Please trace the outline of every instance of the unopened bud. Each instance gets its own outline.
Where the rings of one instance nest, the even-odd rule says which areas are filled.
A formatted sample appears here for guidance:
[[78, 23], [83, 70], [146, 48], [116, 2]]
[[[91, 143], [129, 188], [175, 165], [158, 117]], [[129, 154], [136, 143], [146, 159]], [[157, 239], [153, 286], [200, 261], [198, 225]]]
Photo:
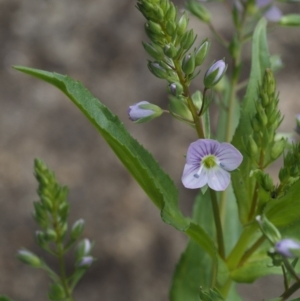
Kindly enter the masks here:
[[255, 131], [253, 132], [260, 132], [261, 128], [260, 124], [256, 117], [253, 117], [251, 121], [251, 125], [253, 130]]
[[84, 229], [85, 223], [86, 222], [82, 219], [80, 219], [76, 221], [73, 225], [71, 231], [71, 238], [72, 240], [76, 240], [82, 233]]
[[276, 160], [283, 152], [286, 145], [286, 141], [285, 139], [281, 139], [281, 140], [275, 142], [271, 150], [271, 158], [274, 160]]
[[165, 28], [168, 35], [173, 36], [174, 32], [175, 34], [176, 28], [176, 23], [173, 21], [167, 21], [166, 26]]
[[176, 20], [177, 12], [176, 8], [172, 2], [170, 2], [170, 4], [169, 8], [166, 13], [164, 18], [166, 21], [170, 21], [172, 22]]
[[194, 53], [195, 57], [195, 65], [198, 66], [202, 64], [205, 59], [207, 55], [209, 50], [210, 44], [206, 39], [199, 47], [195, 49]]
[[263, 183], [262, 188], [263, 186], [264, 190], [268, 191], [272, 191], [272, 190], [274, 187], [273, 180], [269, 174], [265, 174], [263, 177], [263, 181], [262, 185]]
[[88, 256], [90, 253], [92, 249], [92, 245], [89, 239], [84, 239], [77, 245], [76, 250], [76, 257], [78, 260], [82, 258], [84, 256]]
[[169, 57], [170, 58], [174, 58], [177, 54], [177, 50], [175, 46], [171, 44], [167, 45], [166, 45], [164, 49], [164, 51], [165, 55]]
[[218, 60], [218, 61], [211, 65], [211, 66], [206, 72], [204, 78], [204, 84], [206, 88], [210, 88], [217, 84], [220, 81], [224, 74], [227, 68], [227, 66], [224, 61], [225, 60]]
[[150, 103], [147, 101], [142, 101], [140, 102], [135, 104], [129, 107], [129, 108], [127, 112], [130, 120], [134, 121], [136, 123], [140, 123], [149, 121], [160, 116], [163, 112], [161, 108], [155, 105]]
[[19, 250], [17, 254], [17, 258], [24, 263], [36, 268], [37, 268], [41, 267], [42, 263], [39, 257], [33, 253], [25, 249], [21, 249], [23, 250]]
[[193, 117], [189, 109], [184, 101], [178, 98], [170, 96], [169, 99], [169, 110], [172, 115], [176, 118], [180, 120], [184, 119], [184, 120], [192, 122], [193, 121]]
[[193, 29], [192, 29], [188, 31], [182, 36], [180, 44], [182, 49], [186, 49], [186, 50], [190, 48], [193, 44], [195, 40], [195, 37]]
[[187, 54], [184, 58], [182, 62], [182, 69], [185, 74], [192, 74], [194, 72], [195, 68], [195, 59], [193, 55], [189, 54]]
[[55, 283], [50, 286], [50, 287], [48, 295], [50, 300], [65, 300], [66, 298], [66, 294], [64, 289], [62, 285], [58, 283]]
[[260, 228], [263, 233], [268, 239], [273, 245], [281, 239], [281, 235], [277, 228], [264, 216], [262, 216], [258, 215], [257, 217], [256, 215], [256, 221], [257, 221]]
[[182, 36], [185, 32], [187, 28], [188, 24], [189, 21], [187, 16], [185, 12], [180, 18], [177, 25], [177, 31], [176, 31], [178, 36]]
[[248, 140], [247, 147], [247, 151], [250, 157], [250, 158], [254, 158], [257, 154], [258, 153], [258, 149], [257, 145], [252, 136], [253, 135], [250, 135]]
[[85, 257], [81, 257], [83, 258], [78, 262], [77, 267], [88, 268], [90, 267], [95, 260], [92, 256], [83, 256]]
[[287, 239], [283, 239], [277, 242], [274, 247], [275, 247], [276, 252], [280, 254], [285, 257], [291, 258], [300, 257], [300, 242], [297, 241], [293, 239], [285, 238]]
[[189, 0], [186, 5], [186, 7], [193, 15], [197, 17], [202, 21], [206, 23], [209, 23], [211, 19], [211, 16], [209, 12], [200, 2], [193, 0]]
[[175, 96], [178, 96], [182, 94], [183, 90], [183, 88], [181, 84], [177, 82], [170, 84], [169, 87], [170, 92]]
[[165, 68], [161, 66], [158, 62], [149, 62], [148, 65], [148, 67], [151, 73], [157, 77], [162, 79], [166, 79], [169, 75]]
[[266, 69], [264, 74], [263, 81], [263, 87], [264, 91], [268, 94], [269, 98], [272, 97], [274, 97], [274, 95], [276, 91], [276, 82], [273, 73], [271, 69]]
[[162, 33], [162, 29], [160, 25], [159, 24], [152, 21], [148, 21], [145, 25], [145, 29], [146, 27], [148, 31], [149, 30], [152, 34], [157, 35], [161, 35]]
[[279, 24], [283, 26], [300, 26], [300, 14], [289, 14], [281, 17], [279, 21]]
[[147, 53], [152, 57], [157, 60], [162, 60], [164, 58], [164, 54], [163, 51], [160, 46], [159, 46], [155, 44], [150, 43], [146, 43], [142, 42], [143, 46]]

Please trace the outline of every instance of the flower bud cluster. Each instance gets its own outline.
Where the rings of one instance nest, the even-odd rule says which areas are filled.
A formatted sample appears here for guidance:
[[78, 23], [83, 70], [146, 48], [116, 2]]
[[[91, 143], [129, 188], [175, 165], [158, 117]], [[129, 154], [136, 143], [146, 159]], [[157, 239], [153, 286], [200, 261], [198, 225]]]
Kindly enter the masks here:
[[297, 181], [300, 177], [300, 143], [297, 143], [292, 145], [291, 149], [284, 155], [284, 163], [282, 168], [280, 169], [279, 174], [279, 178], [281, 183], [279, 187], [281, 192], [286, 190]]
[[[83, 231], [85, 223], [83, 219], [77, 220], [72, 226], [68, 236], [67, 234], [68, 226], [68, 219], [70, 206], [67, 200], [68, 191], [67, 187], [60, 185], [57, 181], [53, 172], [49, 170], [41, 160], [35, 159], [35, 175], [39, 185], [37, 192], [39, 196], [40, 200], [34, 203], [34, 211], [33, 216], [41, 229], [36, 232], [35, 236], [37, 244], [43, 249], [53, 255], [60, 258], [77, 242]], [[44, 269], [49, 275], [53, 282], [50, 286], [49, 293], [51, 300], [61, 300], [65, 298], [65, 289], [61, 285], [61, 280], [58, 278], [53, 278], [54, 273], [44, 260], [26, 249], [21, 249], [16, 256], [23, 262], [33, 267]], [[92, 245], [89, 240], [85, 239], [79, 243], [76, 249], [76, 259], [75, 270], [70, 279], [74, 279], [77, 281], [83, 276], [85, 269], [91, 265], [94, 259], [90, 254], [92, 249]], [[76, 284], [70, 283], [71, 287]]]
[[[280, 112], [278, 109], [278, 96], [276, 93], [276, 83], [272, 72], [269, 68], [265, 72], [262, 83], [258, 90], [258, 99], [255, 103], [256, 112], [251, 120], [251, 124], [253, 131], [250, 137], [244, 138], [247, 154], [260, 168], [264, 167], [259, 165], [263, 165], [265, 161], [268, 164], [275, 160], [283, 153], [286, 143], [285, 139], [277, 140], [275, 138], [276, 131], [283, 120]], [[263, 153], [264, 162], [261, 161]]]
[[[171, 1], [167, 0], [137, 0], [137, 7], [146, 18], [145, 30], [150, 42], [148, 43], [143, 43], [144, 48], [148, 54], [153, 59], [148, 62], [148, 67], [151, 73], [157, 77], [168, 81], [168, 89], [174, 101], [174, 96], [180, 104], [175, 104], [170, 99], [170, 113], [175, 117], [179, 119], [186, 119], [187, 99], [187, 89], [192, 79], [199, 74], [197, 69], [204, 61], [210, 48], [210, 44], [207, 40], [203, 40], [200, 44], [192, 48], [196, 40], [196, 36], [193, 30], [188, 28], [189, 20], [185, 12], [180, 15], [177, 9]], [[203, 18], [208, 20], [208, 15], [194, 3], [190, 2], [188, 9], [197, 12], [197, 14], [203, 14]], [[150, 118], [141, 120], [141, 122], [150, 120]], [[154, 118], [160, 115], [153, 115]], [[171, 110], [176, 107], [175, 111]]]

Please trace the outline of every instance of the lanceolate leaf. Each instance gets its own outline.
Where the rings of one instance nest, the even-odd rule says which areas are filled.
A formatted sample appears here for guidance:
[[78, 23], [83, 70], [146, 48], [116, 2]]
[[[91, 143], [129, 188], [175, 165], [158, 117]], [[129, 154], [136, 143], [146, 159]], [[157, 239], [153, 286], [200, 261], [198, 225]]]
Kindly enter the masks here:
[[242, 103], [241, 114], [239, 124], [232, 141], [233, 145], [240, 150], [244, 158], [238, 172], [232, 173], [232, 181], [235, 194], [237, 199], [239, 210], [239, 215], [243, 224], [246, 224], [251, 204], [252, 196], [254, 192], [254, 179], [249, 176], [251, 168], [251, 163], [247, 156], [243, 140], [247, 139], [251, 131], [250, 117], [254, 114], [254, 101], [257, 97], [257, 91], [258, 85], [261, 81], [265, 69], [270, 67], [268, 47], [267, 48], [266, 29], [266, 19], [261, 19], [257, 25], [253, 36], [252, 49], [252, 59], [250, 79], [246, 93]]
[[152, 155], [139, 144], [127, 131], [118, 118], [105, 106], [88, 91], [81, 83], [63, 75], [25, 67], [17, 66], [14, 68], [23, 72], [43, 80], [55, 86], [68, 96], [71, 100], [90, 121], [96, 128], [117, 156], [153, 202], [161, 211], [162, 220], [179, 230], [184, 231], [206, 251], [211, 257], [215, 258], [216, 252], [214, 244], [212, 240], [200, 226], [195, 224], [190, 224], [190, 220], [184, 217], [178, 207], [178, 192], [173, 182], [167, 174], [163, 172], [157, 162], [153, 159]]
[[[211, 288], [215, 285], [219, 284], [222, 286], [228, 279], [229, 273], [226, 265], [221, 258], [214, 258], [208, 255], [207, 251], [193, 240], [190, 240], [176, 267], [172, 283], [170, 294], [170, 301], [196, 301], [200, 300], [199, 296], [200, 286], [205, 290]], [[211, 218], [212, 214], [212, 209], [209, 190], [204, 195], [200, 192], [195, 201], [195, 204], [193, 212], [193, 221], [197, 224], [201, 224], [207, 233], [212, 237], [215, 235], [215, 228], [213, 219]]]

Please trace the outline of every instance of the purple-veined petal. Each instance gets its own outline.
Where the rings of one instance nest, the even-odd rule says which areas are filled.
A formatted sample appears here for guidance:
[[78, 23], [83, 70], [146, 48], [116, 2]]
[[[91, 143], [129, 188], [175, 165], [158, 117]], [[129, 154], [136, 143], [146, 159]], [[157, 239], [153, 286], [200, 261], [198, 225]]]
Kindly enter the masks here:
[[218, 149], [220, 145], [221, 144], [217, 141], [210, 139], [200, 139], [190, 144], [189, 149], [188, 147], [187, 155], [186, 159], [188, 164], [196, 164], [198, 161], [198, 165], [203, 157], [211, 154], [215, 154], [215, 153]]
[[208, 186], [212, 189], [218, 191], [224, 191], [228, 186], [230, 182], [230, 174], [225, 170], [218, 166], [207, 171], [208, 175]]
[[[208, 179], [207, 172], [205, 168], [202, 168], [201, 172], [198, 176], [197, 172], [198, 172], [200, 168], [200, 165], [196, 166], [192, 164], [185, 164], [185, 165], [182, 177], [182, 181], [183, 185], [187, 188], [193, 189], [200, 188], [206, 185], [208, 181]], [[196, 174], [197, 176], [194, 175]]]
[[221, 143], [218, 152], [215, 154], [219, 160], [220, 164], [220, 166], [224, 169], [228, 171], [231, 171], [237, 168], [241, 163], [243, 159], [242, 155], [235, 147], [228, 143]]

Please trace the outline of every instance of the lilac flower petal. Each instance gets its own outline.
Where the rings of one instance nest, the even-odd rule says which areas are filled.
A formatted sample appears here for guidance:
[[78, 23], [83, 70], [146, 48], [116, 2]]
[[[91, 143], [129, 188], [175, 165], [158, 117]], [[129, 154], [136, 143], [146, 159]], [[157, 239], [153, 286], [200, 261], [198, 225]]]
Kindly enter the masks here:
[[203, 157], [208, 155], [213, 154], [217, 151], [220, 146], [220, 142], [210, 139], [200, 139], [190, 144], [189, 149], [188, 147], [187, 155], [186, 159], [188, 164], [196, 164], [196, 162], [200, 163]]
[[256, 5], [259, 9], [260, 8], [264, 7], [268, 5], [273, 1], [271, 0], [256, 0]]
[[282, 12], [281, 11], [278, 7], [274, 6], [271, 6], [270, 9], [269, 9], [264, 13], [264, 17], [269, 21], [274, 22], [278, 22], [282, 16]]
[[215, 190], [220, 191], [224, 190], [228, 187], [230, 180], [230, 175], [228, 172], [238, 167], [242, 161], [242, 155], [235, 147], [228, 143], [220, 143], [217, 141], [209, 139], [200, 139], [190, 144], [188, 150], [186, 160], [186, 165], [185, 165], [182, 177], [182, 182], [185, 187], [193, 189], [204, 187], [207, 183], [209, 187]]
[[275, 248], [278, 253], [286, 257], [292, 258], [296, 257], [294, 253], [291, 251], [296, 250], [300, 250], [300, 246], [299, 242], [296, 242], [295, 240], [287, 238], [288, 239], [283, 239], [279, 241], [275, 244]]
[[128, 113], [129, 117], [132, 121], [136, 121], [142, 118], [148, 117], [149, 116], [153, 114], [153, 111], [151, 110], [144, 109], [139, 107], [140, 105], [151, 104], [147, 101], [142, 101], [130, 106], [129, 105]]
[[235, 147], [228, 143], [221, 143], [218, 152], [215, 154], [218, 158], [220, 162], [220, 166], [224, 169], [228, 171], [231, 171], [237, 168], [241, 163], [243, 159], [242, 155]]
[[208, 186], [212, 189], [218, 191], [224, 191], [228, 186], [230, 182], [230, 174], [225, 170], [219, 167], [216, 167], [209, 170], [208, 171]]
[[182, 180], [183, 185], [187, 188], [192, 189], [200, 188], [206, 185], [208, 181], [208, 177], [207, 172], [204, 168], [202, 169], [200, 174], [198, 176], [197, 173], [199, 170], [200, 166], [199, 164], [198, 168], [194, 165], [190, 164], [186, 164], [183, 171]]

